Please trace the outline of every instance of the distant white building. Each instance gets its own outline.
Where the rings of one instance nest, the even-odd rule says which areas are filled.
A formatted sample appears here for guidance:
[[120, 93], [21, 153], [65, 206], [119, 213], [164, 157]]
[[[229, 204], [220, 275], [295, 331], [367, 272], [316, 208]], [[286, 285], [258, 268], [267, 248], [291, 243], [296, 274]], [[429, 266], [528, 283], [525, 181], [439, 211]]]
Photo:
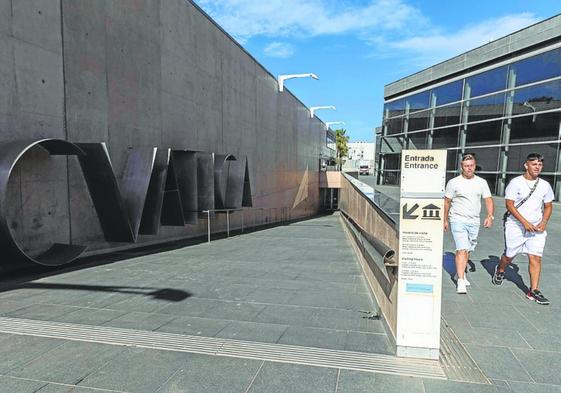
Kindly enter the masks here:
[[371, 142], [360, 141], [358, 142], [348, 142], [349, 153], [347, 159], [348, 160], [357, 161], [361, 161], [361, 160], [365, 161], [374, 162], [375, 148], [375, 143]]

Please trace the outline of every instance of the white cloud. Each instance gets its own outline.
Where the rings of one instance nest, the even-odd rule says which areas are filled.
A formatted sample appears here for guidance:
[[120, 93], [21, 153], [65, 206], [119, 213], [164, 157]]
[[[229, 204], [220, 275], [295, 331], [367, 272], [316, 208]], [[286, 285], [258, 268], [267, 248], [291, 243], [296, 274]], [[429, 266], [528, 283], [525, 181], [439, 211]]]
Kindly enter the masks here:
[[433, 31], [425, 35], [410, 37], [400, 40], [390, 41], [383, 44], [390, 51], [399, 50], [402, 57], [403, 51], [416, 54], [415, 61], [416, 65], [421, 66], [428, 66], [465, 52], [526, 27], [539, 21], [537, 17], [531, 13], [520, 13], [486, 20], [476, 24], [462, 27], [456, 32]]
[[328, 34], [339, 34], [353, 32], [361, 33], [366, 31], [407, 29], [412, 20], [417, 25], [425, 20], [419, 11], [415, 8], [406, 4], [401, 0], [369, 0], [366, 4], [354, 5], [347, 1], [327, 0], [270, 0], [266, 1], [246, 0], [201, 0], [200, 5], [227, 31], [237, 39], [243, 42], [254, 36], [285, 37], [317, 36]]
[[291, 44], [280, 42], [273, 42], [264, 48], [264, 52], [267, 56], [271, 57], [280, 58], [288, 58], [292, 56], [294, 52], [294, 48]]

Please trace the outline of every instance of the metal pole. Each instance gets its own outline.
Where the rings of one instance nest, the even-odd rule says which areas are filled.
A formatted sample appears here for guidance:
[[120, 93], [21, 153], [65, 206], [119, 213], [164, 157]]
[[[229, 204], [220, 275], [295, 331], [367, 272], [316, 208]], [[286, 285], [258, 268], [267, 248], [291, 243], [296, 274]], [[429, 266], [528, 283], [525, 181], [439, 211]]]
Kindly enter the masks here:
[[244, 211], [242, 208], [241, 213], [242, 215], [241, 220], [241, 230], [243, 234], [244, 231]]
[[208, 210], [207, 213], [207, 217], [208, 235], [208, 241], [206, 242], [210, 243], [211, 239], [211, 232], [210, 215], [210, 210]]
[[226, 210], [227, 214], [227, 237], [229, 237], [229, 216], [230, 210]]

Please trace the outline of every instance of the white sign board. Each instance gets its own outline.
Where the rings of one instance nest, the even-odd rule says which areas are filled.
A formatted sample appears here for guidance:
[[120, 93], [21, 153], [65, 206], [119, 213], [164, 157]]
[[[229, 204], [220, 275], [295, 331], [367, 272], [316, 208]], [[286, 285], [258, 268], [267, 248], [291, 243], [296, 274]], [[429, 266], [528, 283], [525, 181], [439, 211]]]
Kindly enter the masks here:
[[402, 150], [399, 246], [397, 332], [397, 356], [417, 357], [438, 359], [440, 343], [441, 297], [442, 275], [443, 231], [443, 213], [446, 161], [446, 150]]

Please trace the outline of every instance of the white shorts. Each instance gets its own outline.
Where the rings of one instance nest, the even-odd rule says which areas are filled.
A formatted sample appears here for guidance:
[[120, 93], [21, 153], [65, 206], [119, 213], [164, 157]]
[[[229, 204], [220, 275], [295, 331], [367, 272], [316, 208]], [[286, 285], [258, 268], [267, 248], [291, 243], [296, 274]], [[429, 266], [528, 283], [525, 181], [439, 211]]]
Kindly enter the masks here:
[[541, 233], [535, 232], [527, 232], [522, 225], [514, 222], [507, 222], [504, 229], [505, 231], [505, 255], [510, 258], [512, 258], [519, 254], [527, 254], [539, 256], [543, 256], [543, 250], [545, 245], [547, 234], [547, 230]]

